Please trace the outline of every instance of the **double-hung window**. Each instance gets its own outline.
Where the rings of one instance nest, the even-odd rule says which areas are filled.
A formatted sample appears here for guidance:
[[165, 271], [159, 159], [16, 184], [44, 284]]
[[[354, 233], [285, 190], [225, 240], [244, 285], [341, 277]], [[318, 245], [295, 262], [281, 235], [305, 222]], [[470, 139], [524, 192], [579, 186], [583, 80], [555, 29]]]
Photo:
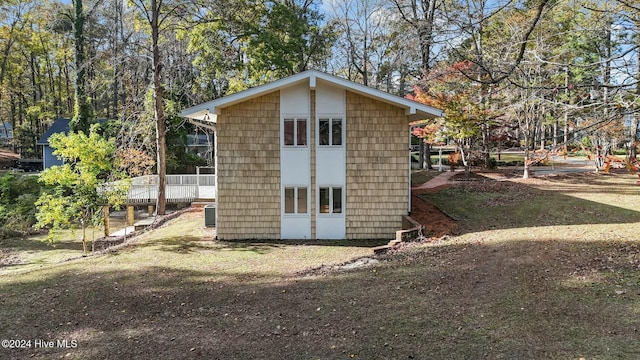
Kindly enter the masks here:
[[342, 196], [342, 187], [319, 187], [319, 212], [327, 214], [337, 214], [342, 213], [342, 205], [343, 201]]
[[307, 193], [308, 195], [307, 187], [285, 187], [284, 190], [285, 194], [284, 201], [284, 214], [306, 214], [308, 211], [308, 200]]
[[320, 118], [318, 124], [319, 122], [318, 138], [319, 136], [319, 146], [342, 146], [343, 142], [343, 118]]
[[306, 118], [285, 118], [283, 121], [283, 130], [284, 134], [283, 139], [284, 145], [293, 147], [298, 146], [307, 146], [307, 132], [307, 123], [308, 123]]

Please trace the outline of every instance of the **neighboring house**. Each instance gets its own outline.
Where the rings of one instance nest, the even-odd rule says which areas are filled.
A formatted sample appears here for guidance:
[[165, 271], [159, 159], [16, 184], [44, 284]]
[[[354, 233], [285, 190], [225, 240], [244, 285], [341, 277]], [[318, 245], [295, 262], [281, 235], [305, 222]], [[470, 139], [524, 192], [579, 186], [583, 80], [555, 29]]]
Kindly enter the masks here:
[[49, 168], [55, 165], [62, 165], [63, 163], [62, 159], [59, 158], [53, 154], [54, 149], [50, 147], [49, 140], [50, 136], [56, 133], [63, 133], [68, 136], [70, 128], [69, 124], [71, 119], [64, 119], [60, 118], [56, 120], [51, 126], [41, 137], [36, 144], [38, 146], [43, 146], [43, 169]]
[[181, 115], [197, 122], [215, 123], [217, 193], [216, 226], [218, 240], [246, 239], [391, 239], [402, 226], [402, 219], [410, 210], [409, 121], [443, 116], [443, 111], [317, 71], [306, 71], [289, 77], [184, 110]]
[[3, 122], [1, 123], [0, 124], [0, 145], [9, 144], [12, 142], [14, 137], [13, 132], [13, 128], [10, 122]]

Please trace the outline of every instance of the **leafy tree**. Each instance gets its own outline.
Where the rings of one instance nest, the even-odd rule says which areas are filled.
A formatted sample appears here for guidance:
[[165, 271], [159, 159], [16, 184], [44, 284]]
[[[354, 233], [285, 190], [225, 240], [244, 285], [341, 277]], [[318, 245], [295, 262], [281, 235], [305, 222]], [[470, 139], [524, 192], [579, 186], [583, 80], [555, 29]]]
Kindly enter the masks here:
[[205, 1], [206, 5], [200, 9], [204, 15], [194, 23], [179, 32], [179, 38], [189, 37], [189, 52], [195, 56], [193, 63], [196, 68], [199, 80], [198, 87], [194, 91], [204, 90], [214, 98], [227, 94], [236, 92], [309, 69], [321, 67], [323, 63], [329, 56], [331, 43], [334, 38], [332, 29], [323, 22], [323, 13], [320, 13], [317, 0], [251, 0], [227, 1]]
[[64, 160], [64, 164], [60, 166], [54, 166], [43, 171], [40, 177], [40, 181], [52, 189], [41, 195], [36, 204], [38, 209], [36, 226], [42, 228], [47, 227], [51, 229], [49, 240], [55, 240], [58, 230], [80, 226], [82, 230], [82, 236], [83, 252], [87, 253], [86, 232], [87, 226], [100, 224], [103, 216], [101, 209], [106, 205], [118, 207], [122, 205], [126, 195], [124, 188], [116, 186], [104, 186], [107, 181], [116, 179], [120, 175], [114, 163], [115, 144], [113, 139], [104, 139], [97, 132], [98, 127], [95, 125], [91, 127], [89, 135], [82, 133], [70, 133], [67, 137], [63, 134], [54, 134], [50, 139], [50, 144], [55, 154]]
[[478, 86], [463, 75], [461, 71], [470, 72], [473, 65], [469, 62], [461, 62], [442, 68], [433, 68], [430, 74], [433, 78], [423, 84], [423, 88], [417, 85], [414, 90], [415, 94], [407, 97], [413, 100], [442, 109], [446, 114], [442, 121], [440, 131], [443, 136], [454, 141], [459, 152], [467, 173], [470, 171], [470, 160], [471, 150], [480, 134], [481, 128], [492, 116], [491, 112], [477, 102]]
[[70, 125], [72, 131], [81, 131], [87, 133], [93, 120], [93, 113], [91, 105], [86, 93], [86, 81], [87, 65], [85, 59], [85, 39], [84, 30], [86, 17], [83, 6], [83, 0], [73, 0], [74, 10], [74, 19], [73, 24], [75, 48], [75, 92], [74, 115]]
[[321, 25], [323, 17], [314, 6], [315, 0], [290, 1], [282, 0], [272, 1], [265, 9], [266, 12], [260, 24], [247, 24], [254, 28], [253, 35], [249, 41], [248, 52], [250, 59], [250, 68], [254, 77], [262, 77], [266, 73], [276, 78], [287, 76], [309, 69], [320, 62], [325, 56], [331, 40], [330, 31]]
[[430, 158], [431, 151], [431, 147], [438, 139], [439, 132], [442, 124], [436, 123], [430, 124], [424, 120], [417, 123], [411, 124], [415, 126], [412, 131], [412, 135], [420, 139], [419, 148], [419, 167], [425, 169], [432, 169], [431, 156]]
[[246, 29], [246, 24], [257, 23], [264, 11], [261, 7], [258, 11], [254, 0], [225, 0], [223, 1], [202, 1], [202, 16], [193, 23], [189, 22], [177, 29], [177, 38], [188, 42], [187, 52], [193, 57], [192, 64], [195, 77], [191, 89], [194, 98], [192, 102], [196, 103], [222, 97], [228, 92], [233, 93], [247, 88], [246, 75], [247, 42], [251, 32]]
[[9, 172], [0, 178], [0, 229], [0, 238], [6, 236], [10, 236], [14, 233], [26, 233], [36, 222], [34, 205], [41, 191], [41, 187], [36, 176], [19, 175]]
[[135, 148], [124, 148], [117, 150], [116, 155], [118, 159], [118, 164], [121, 170], [125, 172], [128, 176], [135, 177], [144, 175], [148, 175], [152, 173], [152, 169], [155, 165], [154, 159], [145, 152]]

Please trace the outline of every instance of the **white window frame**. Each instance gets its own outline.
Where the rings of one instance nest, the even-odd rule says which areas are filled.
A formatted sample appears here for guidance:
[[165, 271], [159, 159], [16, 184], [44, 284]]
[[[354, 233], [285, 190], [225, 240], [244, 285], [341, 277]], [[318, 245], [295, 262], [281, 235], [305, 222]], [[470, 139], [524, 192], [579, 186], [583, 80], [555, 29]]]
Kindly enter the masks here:
[[[316, 139], [317, 146], [321, 148], [341, 148], [345, 146], [345, 142], [346, 138], [345, 133], [345, 117], [342, 115], [325, 115], [327, 116], [318, 115], [318, 119], [317, 123], [316, 134], [317, 134]], [[324, 145], [320, 144], [320, 122], [328, 119], [329, 123], [329, 145]], [[341, 123], [341, 145], [333, 145], [333, 121], [338, 119]]]
[[[293, 149], [294, 148], [308, 148], [310, 142], [309, 119], [308, 115], [285, 115], [281, 117], [280, 128], [280, 137], [281, 143], [283, 148]], [[293, 120], [294, 126], [294, 135], [293, 133], [294, 145], [285, 145], [285, 120]], [[306, 132], [305, 137], [306, 145], [298, 145], [298, 121], [305, 121], [306, 125]]]
[[[310, 215], [310, 204], [311, 206], [310, 197], [310, 188], [306, 185], [284, 185], [282, 189], [282, 216], [302, 216], [306, 217]], [[307, 207], [306, 212], [300, 214], [298, 207], [298, 201], [299, 197], [298, 196], [300, 187], [306, 189], [306, 199]], [[294, 189], [294, 213], [286, 213], [286, 189]]]
[[[342, 217], [345, 213], [345, 205], [346, 195], [345, 186], [341, 185], [323, 185], [317, 187], [317, 207], [316, 211], [317, 215], [322, 216], [337, 216]], [[329, 189], [329, 212], [321, 212], [321, 205], [320, 190], [323, 189]], [[334, 212], [334, 193], [333, 189], [341, 188], [341, 213]]]

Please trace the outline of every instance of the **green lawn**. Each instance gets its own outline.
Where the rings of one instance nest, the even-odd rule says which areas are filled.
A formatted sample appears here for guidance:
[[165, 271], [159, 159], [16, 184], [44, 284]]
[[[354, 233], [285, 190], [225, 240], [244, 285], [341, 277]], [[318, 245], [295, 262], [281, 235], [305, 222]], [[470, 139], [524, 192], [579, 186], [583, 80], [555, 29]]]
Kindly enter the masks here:
[[[460, 221], [461, 234], [440, 241], [409, 246], [380, 258], [378, 264], [349, 271], [328, 271], [320, 266], [369, 255], [371, 243], [358, 242], [294, 243], [231, 243], [212, 241], [210, 232], [202, 228], [201, 213], [189, 213], [142, 237], [135, 243], [115, 253], [60, 262], [42, 262], [37, 266], [16, 265], [0, 267], [0, 338], [33, 340], [29, 349], [0, 349], [0, 358], [141, 359], [410, 359], [603, 359], [640, 357], [640, 248], [637, 232], [640, 218], [640, 189], [632, 176], [586, 174], [544, 179], [468, 181], [438, 193], [421, 195]], [[35, 348], [33, 339], [78, 341], [76, 348]]]
[[428, 181], [441, 174], [438, 170], [413, 170], [411, 174], [411, 184], [413, 187], [418, 186], [427, 182]]

